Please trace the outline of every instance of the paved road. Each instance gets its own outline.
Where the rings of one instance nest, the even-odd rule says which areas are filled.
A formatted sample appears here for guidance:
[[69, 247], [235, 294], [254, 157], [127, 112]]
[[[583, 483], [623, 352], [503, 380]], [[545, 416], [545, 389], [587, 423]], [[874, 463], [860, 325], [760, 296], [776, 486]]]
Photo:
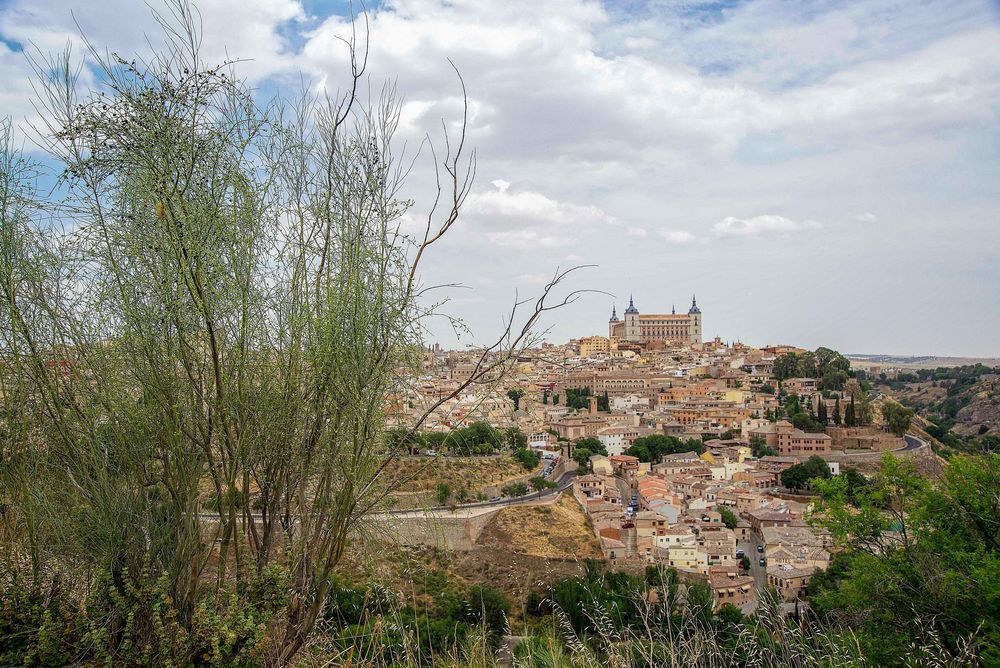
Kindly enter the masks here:
[[[466, 509], [489, 508], [496, 508], [513, 505], [519, 505], [557, 494], [565, 490], [571, 486], [576, 476], [576, 471], [568, 471], [562, 475], [556, 483], [558, 487], [531, 493], [518, 497], [504, 499], [494, 502], [488, 501], [454, 505], [455, 510]], [[401, 509], [379, 513], [385, 515], [405, 514], [417, 512], [424, 512], [424, 509]]]
[[911, 434], [905, 434], [904, 438], [907, 444], [903, 447], [895, 452], [903, 452], [915, 450], [927, 445], [927, 443], [921, 439]]
[[[523, 496], [505, 499], [494, 502], [477, 502], [452, 506], [446, 506], [423, 508], [400, 509], [380, 512], [372, 515], [384, 517], [390, 516], [411, 517], [419, 516], [450, 517], [473, 517], [500, 508], [508, 506], [523, 505], [552, 500], [560, 493], [571, 487], [576, 476], [576, 471], [572, 470], [563, 474], [557, 482], [557, 487], [528, 494]], [[204, 522], [214, 522], [218, 520], [218, 515], [214, 513], [202, 513], [198, 516]], [[259, 522], [262, 518], [260, 514], [254, 513], [252, 517]]]
[[750, 573], [754, 578], [756, 588], [759, 595], [763, 590], [766, 585], [767, 576], [766, 573], [766, 566], [759, 566], [759, 560], [765, 554], [757, 552], [757, 545], [763, 545], [763, 538], [752, 532], [747, 539], [742, 541], [738, 541], [737, 549], [743, 550], [750, 561], [751, 567]]

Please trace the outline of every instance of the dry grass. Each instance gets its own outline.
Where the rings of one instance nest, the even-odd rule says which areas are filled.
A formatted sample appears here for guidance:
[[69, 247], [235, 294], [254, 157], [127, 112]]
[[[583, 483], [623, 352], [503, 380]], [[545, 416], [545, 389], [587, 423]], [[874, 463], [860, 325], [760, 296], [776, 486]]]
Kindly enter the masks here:
[[501, 510], [480, 535], [477, 544], [483, 547], [493, 547], [529, 556], [553, 559], [602, 559], [602, 554], [598, 541], [589, 527], [586, 517], [579, 505], [571, 495], [563, 493], [555, 504], [546, 506], [528, 506], [512, 507]]
[[438, 483], [446, 483], [454, 489], [466, 488], [473, 492], [480, 487], [505, 484], [505, 482], [530, 473], [510, 456], [502, 455], [494, 457], [427, 457], [405, 458], [393, 461], [391, 475], [394, 479], [405, 480], [399, 491], [403, 493], [419, 493], [432, 491]]

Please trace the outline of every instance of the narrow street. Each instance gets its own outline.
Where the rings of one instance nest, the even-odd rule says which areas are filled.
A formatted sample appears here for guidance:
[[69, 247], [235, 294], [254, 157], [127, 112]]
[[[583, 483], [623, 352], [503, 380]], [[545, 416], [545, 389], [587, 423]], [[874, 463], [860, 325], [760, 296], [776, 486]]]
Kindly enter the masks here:
[[[759, 561], [764, 555], [757, 551], [757, 545], [763, 545], [763, 538], [752, 532], [747, 540], [738, 541], [737, 546], [737, 550], [743, 550], [750, 562], [750, 573], [753, 577], [758, 598], [766, 586], [767, 582], [766, 566], [760, 566]], [[756, 600], [751, 604], [743, 607], [744, 612], [750, 612], [756, 608]]]

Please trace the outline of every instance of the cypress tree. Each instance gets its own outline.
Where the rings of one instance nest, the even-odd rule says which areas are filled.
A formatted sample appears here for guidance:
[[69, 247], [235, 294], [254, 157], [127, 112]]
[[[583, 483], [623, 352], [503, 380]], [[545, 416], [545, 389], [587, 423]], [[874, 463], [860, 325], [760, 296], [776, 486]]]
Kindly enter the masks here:
[[825, 400], [821, 399], [820, 400], [817, 412], [817, 419], [821, 425], [825, 426], [828, 422], [828, 417], [826, 405]]
[[852, 427], [856, 426], [855, 400], [852, 394], [851, 401], [846, 410], [846, 417], [845, 422], [847, 427]]
[[841, 398], [837, 397], [835, 402], [835, 406], [833, 420], [835, 425], [840, 425], [842, 420], [841, 421], [840, 399]]

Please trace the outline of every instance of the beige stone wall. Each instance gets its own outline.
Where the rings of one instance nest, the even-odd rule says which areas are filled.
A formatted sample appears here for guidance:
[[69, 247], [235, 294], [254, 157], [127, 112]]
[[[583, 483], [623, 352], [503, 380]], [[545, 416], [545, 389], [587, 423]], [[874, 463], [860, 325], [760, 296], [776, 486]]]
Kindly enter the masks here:
[[833, 438], [832, 447], [837, 450], [869, 450], [875, 452], [882, 452], [896, 450], [904, 446], [904, 439], [871, 427], [828, 427], [826, 431]]

